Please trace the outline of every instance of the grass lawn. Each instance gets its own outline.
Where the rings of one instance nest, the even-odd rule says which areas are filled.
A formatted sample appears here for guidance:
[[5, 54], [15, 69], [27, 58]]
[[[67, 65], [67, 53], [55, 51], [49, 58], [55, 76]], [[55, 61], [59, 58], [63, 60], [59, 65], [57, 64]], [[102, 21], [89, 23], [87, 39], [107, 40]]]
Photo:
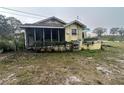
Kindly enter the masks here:
[[122, 42], [110, 42], [108, 43], [104, 43], [104, 50], [96, 50], [88, 51], [88, 50], [76, 52], [55, 53], [28, 53], [24, 52], [10, 53], [0, 54], [0, 84], [50, 84], [48, 85], [55, 84], [124, 84], [124, 43]]

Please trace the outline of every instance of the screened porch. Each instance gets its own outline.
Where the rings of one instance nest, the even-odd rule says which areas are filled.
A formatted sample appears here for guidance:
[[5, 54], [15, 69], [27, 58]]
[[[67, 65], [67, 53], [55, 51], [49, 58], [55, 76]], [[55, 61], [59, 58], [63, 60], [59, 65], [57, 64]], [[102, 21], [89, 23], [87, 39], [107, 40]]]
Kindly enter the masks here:
[[26, 34], [26, 40], [25, 44], [26, 42], [26, 47], [32, 47], [36, 45], [36, 43], [40, 45], [38, 46], [45, 45], [46, 45], [46, 41], [48, 45], [49, 44], [56, 42], [64, 42], [65, 40], [65, 29], [63, 28], [26, 28], [26, 32], [25, 30]]

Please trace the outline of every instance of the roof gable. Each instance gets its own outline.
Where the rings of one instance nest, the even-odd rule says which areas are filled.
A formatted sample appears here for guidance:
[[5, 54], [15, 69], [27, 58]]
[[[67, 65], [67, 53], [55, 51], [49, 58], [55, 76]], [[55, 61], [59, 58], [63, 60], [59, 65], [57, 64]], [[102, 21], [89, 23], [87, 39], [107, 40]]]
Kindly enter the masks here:
[[42, 26], [46, 26], [59, 27], [64, 27], [64, 26], [66, 23], [60, 19], [59, 19], [55, 17], [51, 17], [46, 19], [33, 23], [33, 25]]
[[80, 21], [76, 20], [73, 21], [65, 25], [65, 27], [69, 26], [76, 23], [77, 24], [84, 28], [86, 28], [86, 25], [82, 24]]
[[50, 17], [48, 18], [43, 20], [30, 24], [24, 24], [20, 27], [23, 28], [63, 28], [76, 23], [77, 24], [83, 28], [86, 28], [86, 25], [82, 24], [80, 21], [76, 20], [73, 21], [69, 23], [67, 23], [60, 19], [56, 17]]

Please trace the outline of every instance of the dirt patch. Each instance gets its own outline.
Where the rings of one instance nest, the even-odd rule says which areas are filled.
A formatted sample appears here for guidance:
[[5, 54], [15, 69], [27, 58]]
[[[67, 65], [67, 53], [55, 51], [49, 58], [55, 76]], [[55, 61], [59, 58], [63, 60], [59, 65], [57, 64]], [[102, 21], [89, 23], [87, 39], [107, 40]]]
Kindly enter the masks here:
[[81, 80], [77, 77], [75, 76], [70, 76], [66, 78], [65, 84], [67, 85], [76, 84], [80, 84]]
[[116, 60], [116, 61], [121, 63], [124, 64], [124, 60]]
[[106, 67], [102, 67], [100, 66], [95, 68], [97, 69], [97, 70], [102, 72], [103, 74], [107, 75], [112, 74], [112, 71], [108, 70]]
[[3, 53], [5, 54], [0, 54], [0, 61], [4, 61], [3, 60], [8, 58], [9, 57], [13, 56], [15, 54], [11, 53]]
[[0, 79], [0, 84], [12, 84], [10, 83], [14, 84], [15, 83], [13, 82], [17, 80], [15, 76], [15, 73], [13, 73], [9, 75], [8, 76], [1, 80]]

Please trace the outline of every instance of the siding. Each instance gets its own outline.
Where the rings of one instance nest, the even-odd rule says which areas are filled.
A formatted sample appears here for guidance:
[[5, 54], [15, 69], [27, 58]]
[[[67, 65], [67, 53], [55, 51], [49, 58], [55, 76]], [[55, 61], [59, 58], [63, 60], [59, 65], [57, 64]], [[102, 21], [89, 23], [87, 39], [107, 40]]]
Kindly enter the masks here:
[[[65, 29], [65, 39], [66, 41], [77, 40], [81, 40], [82, 41], [83, 40], [82, 36], [83, 28], [76, 24], [74, 24], [67, 26]], [[77, 29], [77, 35], [72, 35], [72, 29]]]

